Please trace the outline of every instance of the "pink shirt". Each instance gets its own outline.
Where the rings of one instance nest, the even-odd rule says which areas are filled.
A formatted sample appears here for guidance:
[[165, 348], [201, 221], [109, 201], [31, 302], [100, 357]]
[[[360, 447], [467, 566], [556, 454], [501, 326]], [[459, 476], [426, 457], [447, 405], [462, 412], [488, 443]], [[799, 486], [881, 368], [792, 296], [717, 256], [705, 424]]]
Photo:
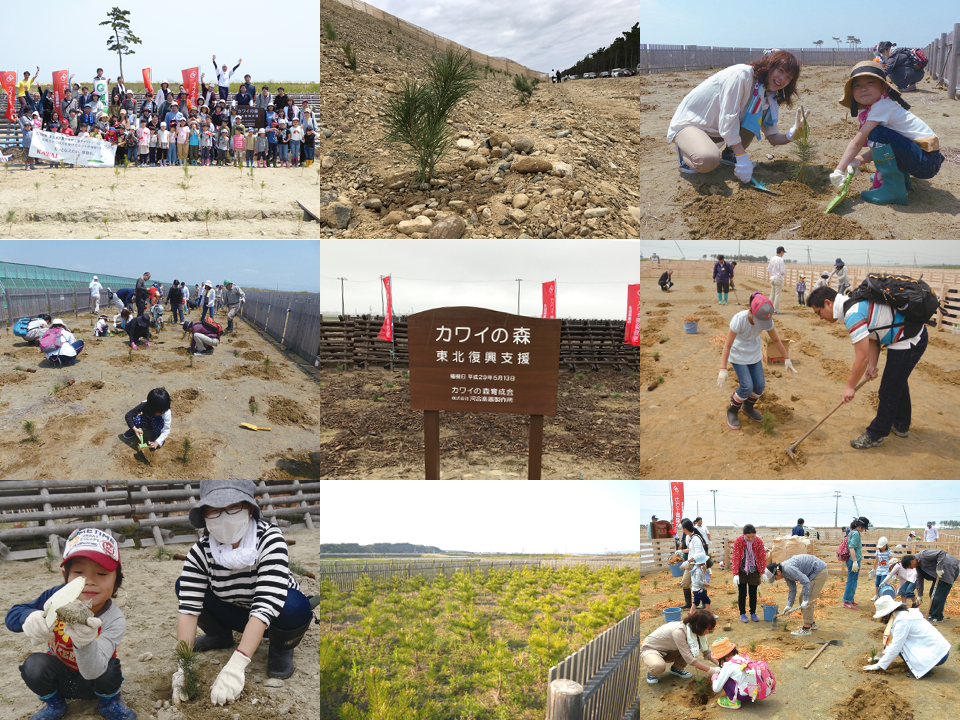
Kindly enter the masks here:
[[245, 145], [245, 140], [243, 135], [239, 134], [233, 136], [233, 149], [244, 149]]
[[188, 141], [190, 131], [190, 127], [185, 126], [177, 128], [177, 144], [186, 144]]

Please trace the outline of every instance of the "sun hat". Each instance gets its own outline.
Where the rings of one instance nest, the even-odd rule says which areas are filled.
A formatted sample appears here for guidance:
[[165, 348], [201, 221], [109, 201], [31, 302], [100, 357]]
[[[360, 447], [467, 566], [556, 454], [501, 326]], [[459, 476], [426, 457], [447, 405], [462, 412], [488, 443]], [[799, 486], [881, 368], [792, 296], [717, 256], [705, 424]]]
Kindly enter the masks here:
[[822, 278], [829, 278], [829, 273], [826, 271], [824, 271], [821, 275]]
[[98, 276], [94, 275], [93, 278], [94, 281], [98, 280]]
[[50, 323], [51, 327], [55, 325], [58, 325], [65, 328], [65, 329], [69, 329], [65, 322], [61, 319], [60, 318], [56, 318]]
[[902, 603], [894, 598], [887, 595], [883, 595], [875, 602], [876, 612], [874, 619], [885, 617], [894, 611], [902, 605]]
[[60, 566], [63, 567], [69, 560], [80, 557], [86, 557], [96, 562], [108, 571], [115, 571], [120, 565], [119, 545], [113, 537], [104, 531], [94, 528], [80, 528], [73, 531], [67, 539]]
[[[857, 116], [860, 108], [853, 97], [852, 84], [855, 77], [866, 75], [872, 76], [886, 86], [886, 92], [890, 98], [902, 105], [904, 104], [899, 91], [888, 81], [886, 72], [871, 60], [858, 62], [852, 69], [848, 78], [845, 83], [843, 95], [837, 103], [851, 110], [851, 116]], [[909, 105], [905, 105], [905, 109], [909, 109]]]
[[711, 644], [711, 654], [713, 658], [722, 658], [726, 656], [736, 649], [736, 646], [726, 637], [720, 637]]
[[208, 280], [204, 282], [204, 286], [208, 287], [212, 287], [212, 281]]
[[888, 545], [888, 538], [884, 536], [883, 536], [878, 539], [877, 544], [877, 548], [880, 548]]
[[760, 326], [764, 329], [768, 329], [773, 326], [772, 321], [772, 317], [774, 309], [770, 300], [761, 293], [757, 292], [751, 297], [750, 304], [750, 309], [758, 323], [767, 323]]
[[205, 480], [200, 482], [200, 499], [197, 503], [189, 512], [189, 519], [192, 526], [198, 529], [205, 527], [204, 507], [226, 508], [231, 505], [241, 502], [249, 502], [253, 507], [252, 515], [255, 520], [260, 518], [260, 511], [255, 499], [255, 486], [253, 480], [219, 481]]
[[705, 553], [698, 553], [693, 556], [692, 560], [693, 560], [694, 564], [698, 565], [705, 564], [708, 558]]
[[260, 128], [258, 132], [258, 134], [265, 134], [265, 130], [264, 128]]

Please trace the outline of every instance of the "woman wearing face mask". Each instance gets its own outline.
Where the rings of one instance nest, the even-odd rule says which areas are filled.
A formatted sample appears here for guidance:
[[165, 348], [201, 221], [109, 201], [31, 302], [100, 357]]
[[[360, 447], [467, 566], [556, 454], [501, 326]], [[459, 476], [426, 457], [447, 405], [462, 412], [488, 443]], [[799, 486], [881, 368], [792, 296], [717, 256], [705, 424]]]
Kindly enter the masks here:
[[[248, 480], [233, 481], [200, 481], [200, 501], [188, 513], [191, 525], [206, 532], [189, 552], [176, 587], [179, 604], [177, 638], [191, 644], [196, 652], [234, 647], [233, 631], [243, 633], [237, 649], [218, 675], [211, 689], [211, 703], [222, 705], [237, 699], [244, 688], [244, 673], [264, 635], [269, 638], [268, 675], [274, 678], [288, 678], [294, 672], [293, 653], [309, 627], [312, 615], [309, 602], [289, 570], [287, 544], [277, 528], [261, 518], [254, 496], [255, 484]], [[173, 675], [173, 699], [176, 704], [188, 698], [182, 693], [183, 672], [179, 670]], [[207, 633], [197, 638], [197, 626]]]

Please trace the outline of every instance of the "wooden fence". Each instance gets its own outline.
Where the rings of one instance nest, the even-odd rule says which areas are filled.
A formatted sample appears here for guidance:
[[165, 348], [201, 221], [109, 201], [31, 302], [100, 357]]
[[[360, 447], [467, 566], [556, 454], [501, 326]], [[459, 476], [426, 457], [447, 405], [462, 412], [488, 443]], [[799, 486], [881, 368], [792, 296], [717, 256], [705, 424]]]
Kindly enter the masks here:
[[960, 41], [960, 23], [955, 23], [951, 32], [942, 34], [926, 46], [924, 50], [928, 58], [927, 72], [931, 78], [937, 81], [937, 87], [945, 86], [948, 91], [948, 99], [956, 99], [958, 87], [960, 83]]
[[[630, 49], [631, 56], [635, 52], [638, 59], [636, 71], [643, 74], [717, 69], [754, 61], [763, 56], [765, 48], [740, 48], [686, 45], [641, 44], [636, 50]], [[803, 66], [852, 66], [861, 61], [872, 59], [872, 53], [867, 49], [829, 49], [781, 48], [794, 54]], [[610, 70], [604, 67], [599, 70]], [[630, 70], [635, 68], [629, 64]]]
[[[166, 542], [193, 542], [198, 534], [189, 524], [186, 514], [199, 498], [199, 483], [143, 483], [134, 481], [104, 482], [47, 481], [0, 481], [0, 559], [10, 560], [43, 557], [50, 551], [58, 558], [67, 536], [76, 528], [92, 527], [108, 531], [121, 541], [121, 547], [162, 545]], [[314, 528], [312, 513], [318, 512], [320, 482], [259, 481], [256, 493], [262, 516], [280, 527]], [[293, 526], [287, 517], [302, 518], [302, 523]]]
[[241, 315], [246, 320], [263, 330], [284, 347], [291, 349], [304, 359], [312, 363], [316, 362], [317, 350], [320, 343], [322, 322], [318, 293], [271, 292], [267, 291], [247, 291]]

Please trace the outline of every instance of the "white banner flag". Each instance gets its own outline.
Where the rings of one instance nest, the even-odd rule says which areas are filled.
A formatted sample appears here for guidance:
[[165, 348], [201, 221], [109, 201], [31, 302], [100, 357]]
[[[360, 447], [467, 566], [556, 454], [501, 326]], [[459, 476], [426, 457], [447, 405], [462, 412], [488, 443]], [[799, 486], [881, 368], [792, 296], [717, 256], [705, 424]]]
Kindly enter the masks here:
[[53, 162], [60, 162], [87, 167], [114, 167], [115, 149], [112, 144], [97, 138], [75, 137], [38, 130], [33, 132], [29, 153], [30, 157]]

